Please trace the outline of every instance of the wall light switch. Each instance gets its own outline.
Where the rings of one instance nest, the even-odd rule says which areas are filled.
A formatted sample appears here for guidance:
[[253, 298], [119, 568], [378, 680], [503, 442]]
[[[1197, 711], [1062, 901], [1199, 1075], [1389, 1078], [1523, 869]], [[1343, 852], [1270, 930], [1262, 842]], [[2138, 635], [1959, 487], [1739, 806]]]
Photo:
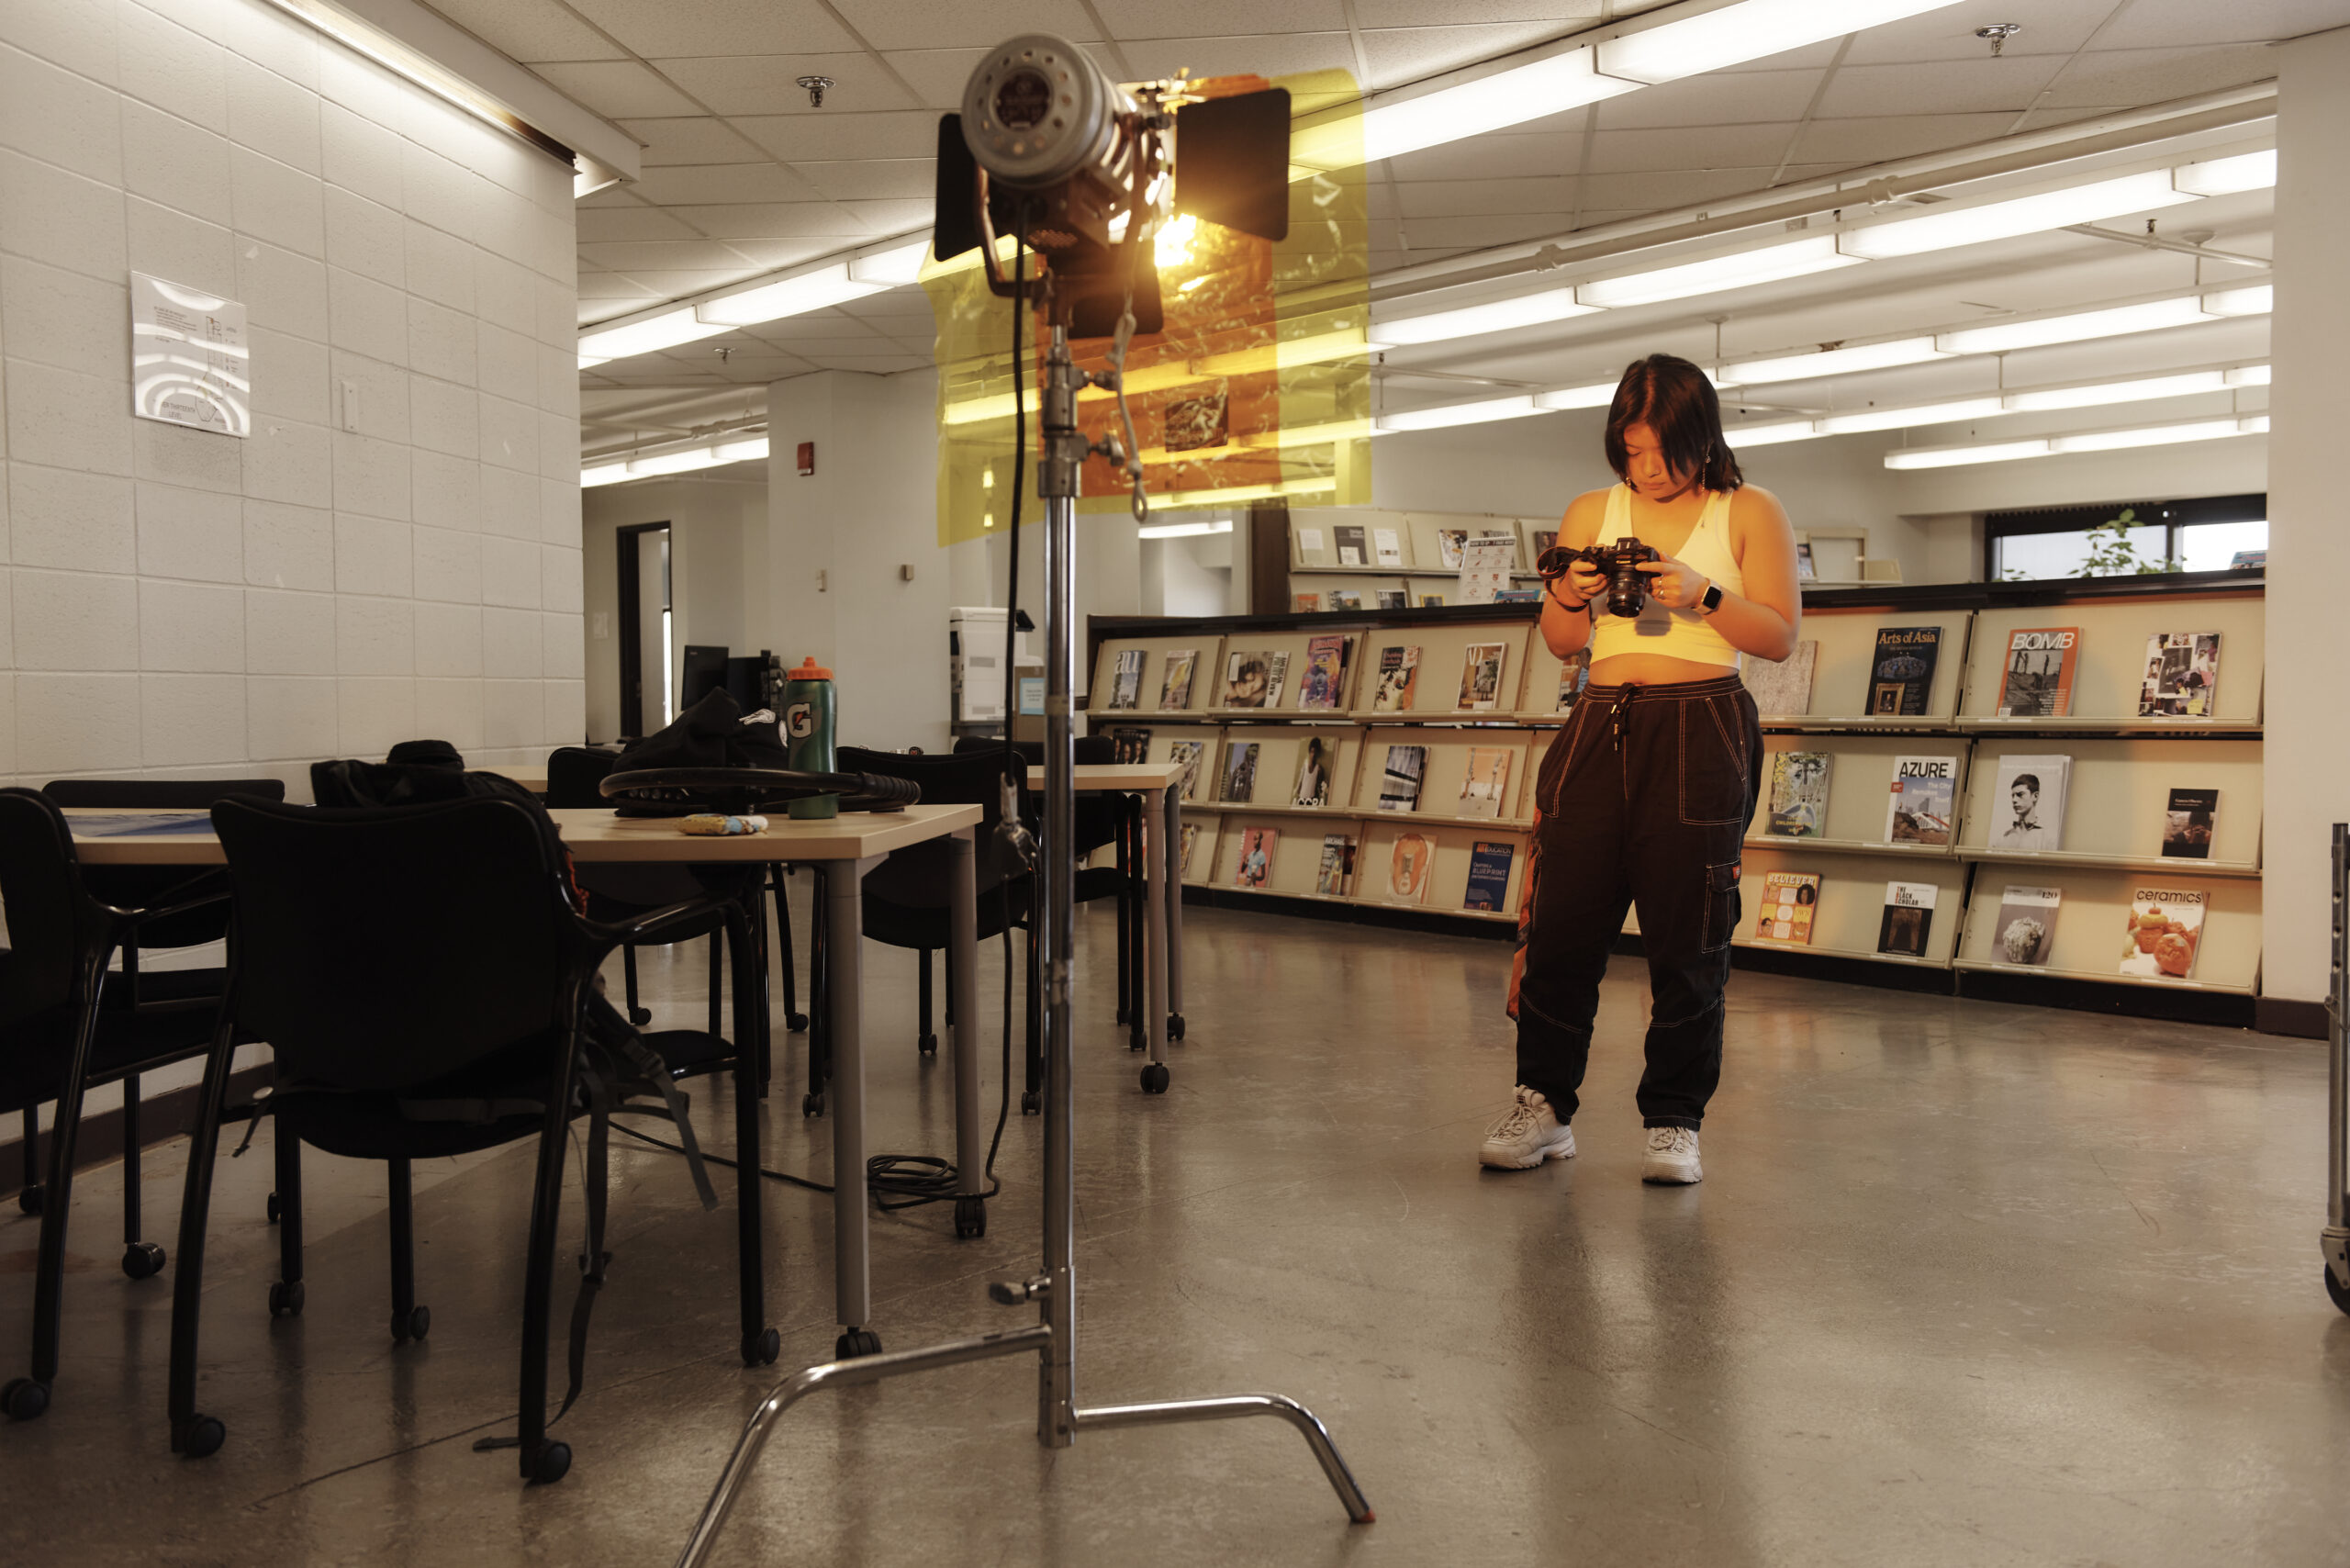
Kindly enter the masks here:
[[357, 432], [360, 429], [359, 403], [360, 399], [360, 384], [352, 379], [342, 379], [341, 383], [341, 427], [345, 431]]
[[589, 634], [592, 640], [607, 640], [609, 636], [609, 612], [599, 610], [589, 613]]

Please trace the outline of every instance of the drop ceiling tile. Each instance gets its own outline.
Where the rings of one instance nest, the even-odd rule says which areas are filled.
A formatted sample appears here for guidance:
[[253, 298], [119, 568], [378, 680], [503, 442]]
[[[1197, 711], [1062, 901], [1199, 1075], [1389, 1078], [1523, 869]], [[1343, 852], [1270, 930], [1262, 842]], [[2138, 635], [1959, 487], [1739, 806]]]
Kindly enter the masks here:
[[[1434, 25], [1453, 26], [1509, 23], [1544, 23], [1553, 34], [1595, 24], [1605, 10], [1603, 0], [1354, 0], [1355, 23], [1365, 29], [1402, 28]], [[1628, 8], [1619, 4], [1614, 10], [1620, 15]]]
[[786, 203], [699, 204], [672, 208], [679, 218], [703, 233], [721, 240], [768, 240], [825, 237], [834, 240], [835, 249], [866, 238], [867, 231], [864, 225], [838, 204], [817, 200]]
[[1555, 38], [1563, 29], [1553, 20], [1528, 20], [1510, 23], [1449, 26], [1411, 26], [1364, 30], [1362, 36], [1374, 89], [1393, 86], [1494, 58]]
[[731, 242], [733, 248], [751, 258], [764, 270], [793, 265], [837, 253], [851, 245], [869, 240], [871, 236], [857, 236], [852, 239], [826, 236], [774, 239], [748, 239]]
[[[583, 300], [592, 299], [601, 302], [635, 298], [650, 303], [655, 297], [646, 286], [625, 274], [601, 271], [583, 271], [578, 277], [578, 294]], [[598, 316], [609, 316], [613, 313], [609, 308], [597, 311]]]
[[737, 162], [764, 161], [769, 154], [722, 120], [707, 115], [688, 118], [636, 119], [620, 121], [621, 129], [645, 146], [640, 157], [644, 166]]
[[2127, 49], [2283, 39], [2342, 27], [2350, 22], [2350, 9], [2339, 0], [2238, 0], [2217, 6], [2207, 0], [2137, 0], [2098, 41], [2101, 48]]
[[820, 0], [568, 0], [572, 6], [638, 53], [648, 58], [724, 54], [733, 50], [769, 48], [768, 39], [811, 52], [849, 50], [856, 47]]
[[431, 7], [518, 62], [622, 60], [626, 52], [556, 0], [430, 0]]
[[1396, 184], [1391, 181], [1380, 180], [1370, 185], [1365, 191], [1368, 214], [1374, 220], [1395, 218], [1399, 211]]
[[1385, 161], [1396, 181], [1557, 176], [1575, 174], [1582, 156], [1583, 137], [1579, 129], [1572, 134], [1494, 134], [1423, 150]]
[[1342, 33], [1348, 23], [1343, 0], [1285, 0], [1277, 6], [1269, 6], [1260, 0], [1193, 0], [1174, 6], [1158, 0], [1095, 0], [1095, 8], [1112, 35], [1126, 44], [1137, 39], [1197, 38], [1237, 35], [1261, 31], [1269, 21], [1279, 20], [1287, 31], [1326, 30]]
[[887, 236], [919, 229], [927, 231], [933, 224], [934, 210], [934, 201], [926, 196], [920, 199], [846, 200], [835, 203], [860, 220], [871, 234]]
[[811, 361], [845, 359], [902, 358], [906, 352], [900, 346], [878, 337], [862, 336], [848, 338], [813, 338], [790, 340], [789, 352], [793, 355]]
[[798, 162], [792, 166], [818, 194], [834, 198], [903, 199], [931, 200], [934, 188], [934, 162], [931, 158], [898, 160], [872, 159], [834, 162]]
[[2017, 114], [2029, 107], [2064, 63], [2062, 58], [2035, 56], [1998, 60], [1988, 59], [1896, 65], [1846, 66], [1837, 73], [1820, 101], [1819, 115], [1844, 118], [1872, 115], [1964, 113], [2004, 110]]
[[771, 161], [755, 163], [737, 163], [662, 166], [648, 170], [633, 189], [643, 200], [665, 207], [821, 200], [820, 193], [800, 174]]
[[668, 241], [588, 242], [578, 247], [581, 256], [610, 270], [638, 274], [650, 271], [748, 269], [743, 257], [715, 241], [695, 240]]
[[1194, 77], [1252, 73], [1266, 76], [1333, 69], [1353, 72], [1355, 61], [1350, 40], [1343, 31], [1197, 37], [1191, 36], [1125, 42], [1123, 50], [1135, 70], [1144, 78], [1168, 77], [1187, 67]]
[[[891, 50], [886, 57], [890, 66], [913, 87], [923, 106], [936, 112], [952, 112], [958, 107], [965, 86], [974, 68], [988, 54], [986, 49], [924, 49]], [[1104, 61], [1105, 69], [1113, 69]]]
[[[2009, 61], [2043, 55], [2066, 56], [2087, 44], [2100, 25], [2116, 13], [2115, 0], [2034, 0], [2031, 5], [2017, 5], [2011, 0], [1968, 0], [1964, 4], [1943, 6], [1917, 16], [1863, 29], [1855, 35], [1845, 60], [1848, 66], [1948, 61], [1980, 61], [1992, 59], [1988, 42], [1975, 36], [1975, 29], [1994, 22], [2021, 22], [2023, 30], [2004, 43], [2001, 57]], [[2098, 43], [2109, 44], [2113, 36], [2109, 30]]]
[[1816, 119], [1804, 129], [1795, 146], [1793, 159], [1809, 162], [1882, 162], [1963, 145], [2004, 135], [2015, 120], [2014, 113], [2005, 111], [1981, 114], [1892, 115]]
[[1716, 73], [1653, 86], [1596, 105], [1600, 127], [1611, 129], [1647, 129], [1796, 121], [1804, 114], [1821, 79], [1822, 72], [1809, 71], [1758, 71], [1730, 74]]
[[738, 282], [762, 269], [751, 265], [738, 264], [725, 269], [667, 270], [656, 267], [633, 270], [623, 274], [666, 299], [680, 298]]
[[1427, 181], [1403, 183], [1395, 188], [1401, 213], [1408, 220], [1456, 216], [1547, 215], [1555, 225], [1563, 227], [1565, 216], [1573, 207], [1574, 178], [1562, 176], [1546, 179]]
[[1017, 0], [990, 5], [940, 5], [934, 0], [836, 0], [843, 16], [869, 44], [881, 50], [965, 48], [983, 50], [1021, 33], [1044, 31], [1082, 44], [1096, 42], [1099, 33], [1079, 0]]
[[624, 207], [643, 205], [635, 198], [629, 185], [622, 183], [608, 186], [576, 202], [575, 206], [577, 210], [589, 210], [604, 207]]
[[1468, 216], [1428, 220], [1420, 224], [1405, 223], [1405, 230], [1413, 233], [1427, 229], [1429, 241], [1449, 245], [1477, 248], [1549, 238], [1558, 233], [1563, 225], [1563, 217], [1555, 214], [1528, 216]]
[[2082, 56], [2054, 80], [2042, 104], [2054, 107], [2121, 102], [2143, 105], [2257, 81], [2276, 74], [2278, 61], [2275, 51], [2260, 44], [2232, 44], [2217, 47], [2097, 51]]
[[865, 323], [835, 308], [816, 311], [750, 325], [745, 330], [747, 335], [769, 345], [786, 345], [795, 353], [808, 343], [876, 345], [883, 342], [880, 335]]
[[[1804, 70], [1823, 70], [1834, 61], [1839, 45], [1838, 39], [1824, 41], [1724, 68], [1723, 74], [1757, 71]], [[1627, 7], [1619, 5], [1615, 9], [1619, 17], [1629, 14]], [[1659, 5], [1672, 3], [1672, 0], [1659, 0]]]
[[655, 207], [637, 205], [581, 209], [576, 215], [578, 241], [582, 243], [666, 240], [688, 241], [701, 237], [668, 212]]
[[1761, 166], [1766, 170], [1776, 163], [1785, 147], [1789, 127], [1758, 126], [1599, 131], [1593, 137], [1590, 174], [1673, 173], [1718, 168]]
[[864, 112], [829, 106], [821, 113], [736, 118], [731, 122], [755, 143], [788, 162], [849, 160], [864, 158], [927, 158], [934, 155], [940, 116], [931, 111]]
[[1592, 222], [1591, 209], [1628, 209], [1652, 211], [1686, 206], [1762, 189], [1770, 179], [1772, 165], [1758, 167], [1672, 172], [1661, 171], [1586, 176], [1583, 182], [1583, 224]]
[[632, 61], [549, 63], [535, 67], [537, 73], [566, 95], [608, 118], [692, 115], [698, 106], [644, 66]]
[[[661, 58], [655, 65], [717, 114], [724, 116], [818, 116], [860, 112], [904, 110], [915, 106], [869, 54], [853, 53], [736, 54]], [[825, 94], [823, 109], [811, 107], [808, 92], [796, 84], [803, 73], [831, 76], [836, 84]]]

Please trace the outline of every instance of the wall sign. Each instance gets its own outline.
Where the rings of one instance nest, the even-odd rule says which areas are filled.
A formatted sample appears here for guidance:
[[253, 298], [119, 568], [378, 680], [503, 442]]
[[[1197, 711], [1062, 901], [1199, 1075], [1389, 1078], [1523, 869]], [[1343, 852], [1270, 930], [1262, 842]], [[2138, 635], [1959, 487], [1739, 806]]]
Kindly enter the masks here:
[[242, 438], [251, 431], [250, 351], [246, 338], [245, 306], [142, 274], [131, 273], [133, 414], [139, 417]]

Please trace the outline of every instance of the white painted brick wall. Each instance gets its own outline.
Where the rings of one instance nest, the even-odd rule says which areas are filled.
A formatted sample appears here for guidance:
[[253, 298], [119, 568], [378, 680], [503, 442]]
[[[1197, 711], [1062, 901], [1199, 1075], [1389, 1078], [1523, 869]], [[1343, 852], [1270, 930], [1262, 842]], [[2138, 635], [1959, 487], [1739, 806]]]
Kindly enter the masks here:
[[[65, 774], [279, 774], [306, 792], [308, 760], [379, 755], [397, 739], [441, 735], [483, 763], [534, 761], [584, 730], [573, 221], [568, 176], [550, 162], [255, 0], [34, 0], [0, 4], [0, 777], [37, 784]], [[133, 269], [224, 294], [248, 306], [256, 429], [249, 441], [200, 435], [130, 417], [126, 285]]]

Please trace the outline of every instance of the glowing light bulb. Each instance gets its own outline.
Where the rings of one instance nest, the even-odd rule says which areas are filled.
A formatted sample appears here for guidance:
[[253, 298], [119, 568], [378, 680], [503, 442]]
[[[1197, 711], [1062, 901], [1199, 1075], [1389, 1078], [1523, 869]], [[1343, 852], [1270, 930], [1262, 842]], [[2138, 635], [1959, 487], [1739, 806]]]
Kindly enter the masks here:
[[1155, 261], [1161, 272], [1188, 264], [1192, 260], [1192, 245], [1197, 231], [1197, 218], [1190, 214], [1181, 214], [1161, 227], [1154, 238]]

